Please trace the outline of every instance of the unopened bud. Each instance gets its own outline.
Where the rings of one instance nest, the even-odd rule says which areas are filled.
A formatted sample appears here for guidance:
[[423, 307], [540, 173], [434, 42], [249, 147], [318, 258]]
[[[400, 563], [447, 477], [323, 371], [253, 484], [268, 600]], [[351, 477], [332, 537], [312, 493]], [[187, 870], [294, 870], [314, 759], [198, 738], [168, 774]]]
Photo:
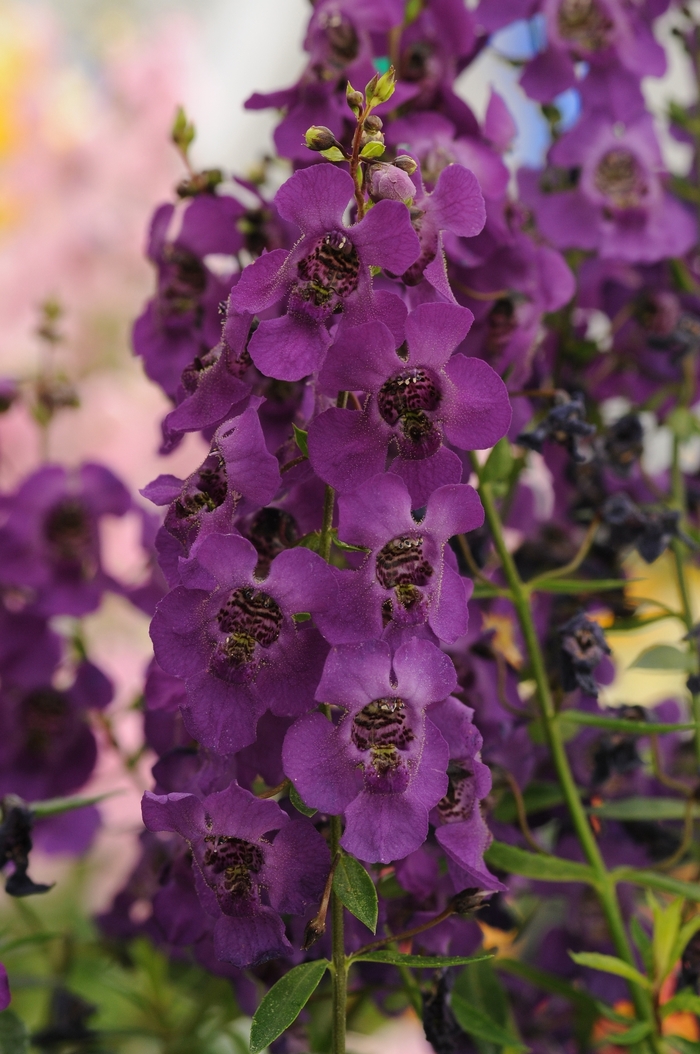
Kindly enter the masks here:
[[[392, 65], [388, 71], [379, 77], [375, 76], [367, 87], [367, 99], [374, 107], [389, 100], [394, 93], [395, 89], [395, 71]], [[373, 87], [370, 93], [370, 85]]]
[[189, 178], [183, 180], [177, 185], [176, 192], [180, 198], [194, 197], [206, 193], [214, 193], [217, 186], [222, 182], [224, 177], [222, 171], [218, 169], [211, 169], [196, 173]]
[[311, 948], [320, 938], [326, 931], [325, 915], [322, 919], [316, 916], [306, 925], [303, 941], [300, 950], [305, 951]]
[[472, 913], [480, 907], [488, 893], [476, 887], [471, 887], [461, 891], [453, 898], [452, 903], [455, 913], [462, 915], [467, 915]]
[[376, 115], [369, 115], [364, 122], [364, 127], [365, 131], [371, 133], [381, 131], [383, 124], [382, 120]]
[[392, 164], [397, 168], [411, 176], [418, 168], [416, 161], [408, 155], [400, 155], [395, 158]]
[[364, 98], [361, 92], [355, 90], [348, 80], [346, 91], [346, 100], [351, 110], [357, 115], [361, 114], [364, 104]]
[[397, 200], [407, 202], [413, 199], [416, 189], [409, 175], [391, 164], [378, 163], [371, 166], [369, 177], [369, 193], [372, 200], [377, 201], [384, 199]]
[[338, 145], [336, 138], [333, 132], [325, 126], [312, 126], [305, 132], [305, 141], [308, 148], [315, 151], [323, 151]]
[[195, 127], [187, 118], [186, 114], [182, 106], [178, 106], [171, 130], [171, 139], [185, 158], [191, 144], [195, 137]]

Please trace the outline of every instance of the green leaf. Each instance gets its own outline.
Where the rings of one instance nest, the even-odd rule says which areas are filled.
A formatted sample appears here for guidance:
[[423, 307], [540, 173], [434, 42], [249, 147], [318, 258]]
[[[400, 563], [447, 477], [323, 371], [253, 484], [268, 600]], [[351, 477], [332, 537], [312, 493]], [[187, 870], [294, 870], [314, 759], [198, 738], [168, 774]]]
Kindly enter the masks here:
[[634, 580], [630, 579], [599, 579], [595, 580], [554, 578], [550, 579], [543, 578], [525, 584], [532, 591], [574, 595], [582, 593], [602, 592], [623, 589]]
[[641, 925], [637, 917], [633, 916], [630, 923], [630, 929], [633, 940], [640, 954], [647, 973], [651, 974], [653, 972], [654, 964], [652, 945], [651, 939]]
[[308, 612], [299, 612], [292, 615], [293, 620], [295, 623], [299, 623], [311, 620], [311, 614]]
[[28, 1050], [28, 1035], [25, 1025], [17, 1015], [11, 1010], [5, 1010], [0, 1015], [0, 1054], [25, 1054]]
[[592, 714], [575, 710], [562, 710], [559, 716], [560, 722], [572, 722], [576, 724], [601, 728], [610, 731], [618, 731], [641, 735], [647, 735], [653, 733], [661, 734], [665, 733], [694, 730], [695, 725], [691, 723], [661, 723]]
[[595, 875], [592, 869], [586, 865], [556, 857], [533, 853], [494, 840], [485, 855], [485, 860], [491, 866], [511, 873], [544, 881], [561, 882], [583, 882], [595, 885]]
[[296, 444], [303, 455], [308, 458], [308, 432], [298, 427], [294, 422], [292, 425]]
[[685, 925], [681, 926], [672, 954], [672, 963], [675, 964], [680, 958], [687, 944], [700, 929], [700, 914], [692, 917]]
[[591, 1010], [596, 1010], [596, 1001], [586, 992], [576, 988], [568, 982], [549, 972], [517, 960], [499, 957], [494, 960], [494, 968], [518, 977], [545, 991], [560, 995], [573, 1003], [583, 1006]]
[[306, 805], [293, 784], [290, 784], [289, 797], [291, 803], [297, 811], [308, 817], [310, 817], [316, 814], [317, 810]]
[[363, 147], [360, 153], [360, 159], [369, 160], [381, 157], [385, 151], [385, 147], [383, 143], [376, 141], [370, 141]]
[[694, 882], [687, 882], [659, 872], [648, 871], [625, 867], [619, 867], [610, 872], [612, 879], [617, 883], [622, 881], [657, 891], [683, 896], [696, 902], [700, 901], [700, 883]]
[[623, 1031], [610, 1034], [607, 1038], [609, 1042], [614, 1041], [614, 1045], [629, 1046], [639, 1042], [652, 1032], [652, 1027], [649, 1022], [641, 1021], [632, 1025], [627, 1029]]
[[665, 906], [661, 906], [649, 891], [647, 896], [653, 917], [653, 925], [652, 946], [654, 955], [655, 971], [655, 978], [658, 983], [664, 981], [673, 966], [672, 954], [679, 934], [684, 898], [678, 897]]
[[700, 997], [689, 989], [683, 989], [659, 1008], [660, 1015], [664, 1018], [673, 1013], [680, 1012], [689, 1012], [700, 1016]]
[[348, 910], [366, 926], [372, 933], [376, 933], [378, 913], [378, 898], [374, 882], [361, 863], [352, 856], [342, 853], [337, 864], [333, 880], [333, 890]]
[[321, 156], [330, 161], [336, 162], [346, 160], [344, 153], [338, 146], [332, 146], [319, 152]]
[[253, 1016], [250, 1038], [250, 1054], [258, 1054], [285, 1031], [296, 1019], [317, 987], [330, 963], [325, 959], [299, 964], [283, 976], [265, 995]]
[[[629, 821], [654, 819], [658, 821], [665, 820], [681, 820], [685, 818], [686, 805], [684, 799], [674, 798], [656, 798], [640, 796], [606, 802], [602, 805], [590, 808], [589, 812], [594, 815], [609, 819]], [[696, 816], [700, 817], [700, 803], [694, 810]]]
[[692, 436], [698, 432], [698, 419], [692, 411], [685, 407], [676, 407], [667, 415], [663, 423], [667, 426], [680, 441], [688, 440]]
[[350, 962], [373, 962], [415, 968], [442, 968], [453, 966], [466, 965], [493, 958], [492, 954], [485, 954], [467, 957], [463, 956], [428, 956], [405, 954], [390, 949], [378, 950], [351, 956]]
[[491, 587], [479, 582], [475, 582], [472, 594], [472, 599], [489, 599], [502, 596], [508, 596], [508, 590], [495, 586]]
[[355, 552], [363, 552], [367, 553], [371, 550], [365, 547], [352, 545], [340, 540], [337, 536], [337, 528], [332, 528], [332, 544], [340, 550], [342, 551]]
[[576, 953], [569, 951], [569, 955], [576, 964], [622, 977], [646, 989], [651, 988], [650, 981], [633, 966], [616, 957], [600, 953], [590, 953], [586, 952]]
[[296, 546], [303, 547], [310, 549], [311, 551], [318, 552], [320, 547], [321, 535], [321, 531], [311, 531], [296, 542]]
[[497, 482], [505, 480], [509, 477], [513, 464], [513, 458], [510, 443], [504, 436], [492, 449], [481, 472], [481, 481], [486, 482]]
[[695, 657], [669, 644], [660, 644], [647, 649], [640, 654], [628, 669], [640, 669], [670, 671], [692, 671], [695, 663]]
[[28, 807], [36, 817], [43, 817], [56, 815], [95, 804], [124, 792], [118, 790], [94, 796], [78, 796], [49, 799], [43, 801], [28, 803]]
[[666, 1043], [672, 1047], [681, 1054], [700, 1054], [700, 1043], [689, 1040], [679, 1036], [667, 1035], [665, 1037]]
[[[563, 803], [564, 798], [560, 785], [543, 781], [530, 783], [522, 793], [526, 813], [533, 813]], [[515, 800], [511, 792], [507, 792], [493, 810], [492, 814], [494, 818], [500, 822], [514, 822], [517, 818], [517, 812]]]
[[461, 1028], [470, 1035], [495, 1044], [500, 1047], [508, 1047], [520, 1050], [529, 1049], [523, 1044], [510, 1032], [454, 991], [451, 998], [451, 1006], [456, 1019]]

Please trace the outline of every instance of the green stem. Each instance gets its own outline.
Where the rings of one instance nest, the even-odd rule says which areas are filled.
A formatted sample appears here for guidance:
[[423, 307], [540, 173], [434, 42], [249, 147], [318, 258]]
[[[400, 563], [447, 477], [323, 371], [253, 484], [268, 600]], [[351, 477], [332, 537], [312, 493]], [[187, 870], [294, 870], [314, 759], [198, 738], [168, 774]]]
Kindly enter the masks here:
[[[332, 1014], [333, 1026], [331, 1054], [346, 1054], [347, 965], [344, 942], [344, 919], [342, 902], [334, 892], [331, 899], [332, 943], [332, 987], [333, 1003]], [[331, 831], [331, 852], [334, 859], [338, 852], [342, 830], [340, 816], [335, 816], [330, 819]]]
[[[636, 968], [636, 964], [626, 932], [618, 901], [614, 882], [606, 867], [580, 798], [571, 770], [561, 736], [555, 705], [550, 688], [543, 657], [532, 616], [529, 591], [522, 581], [512, 557], [506, 546], [500, 519], [490, 483], [480, 481], [479, 490], [486, 517], [509, 588], [531, 664], [533, 677], [537, 685], [541, 719], [553, 761], [575, 830], [588, 863], [595, 872], [597, 892], [617, 954], [623, 960]], [[653, 1008], [648, 994], [638, 986], [630, 984], [631, 992], [638, 1017], [654, 1025]], [[472, 466], [479, 476], [479, 464], [472, 454]]]
[[[694, 659], [694, 667], [691, 672], [696, 675], [700, 672], [700, 658], [698, 654], [698, 640], [693, 634], [694, 621], [692, 603], [685, 572], [686, 548], [680, 538], [674, 538], [671, 543], [675, 566], [677, 583], [683, 618], [689, 636], [688, 643], [688, 652]], [[672, 485], [672, 507], [681, 513], [681, 525], [686, 511], [686, 489], [680, 465], [680, 443], [678, 437], [674, 437], [672, 469], [671, 473]], [[691, 693], [691, 701], [693, 720], [696, 726], [695, 739], [695, 751], [698, 768], [700, 768], [700, 693]]]

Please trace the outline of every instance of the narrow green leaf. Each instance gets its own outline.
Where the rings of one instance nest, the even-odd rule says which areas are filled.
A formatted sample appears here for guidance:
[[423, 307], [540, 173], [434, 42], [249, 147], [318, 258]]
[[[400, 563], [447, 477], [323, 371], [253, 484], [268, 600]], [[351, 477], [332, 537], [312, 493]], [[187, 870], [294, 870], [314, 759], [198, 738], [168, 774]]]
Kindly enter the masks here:
[[[684, 799], [674, 798], [656, 798], [639, 796], [625, 799], [617, 799], [589, 809], [590, 814], [605, 818], [617, 820], [682, 820], [685, 816], [686, 805]], [[694, 814], [700, 818], [700, 802], [694, 809]]]
[[658, 1008], [663, 1019], [673, 1013], [680, 1012], [689, 1012], [700, 1016], [700, 997], [689, 989], [684, 989]]
[[457, 993], [453, 993], [451, 999], [451, 1006], [458, 1023], [463, 1030], [474, 1037], [493, 1043], [500, 1047], [507, 1047], [519, 1050], [525, 1050], [529, 1049], [523, 1044], [511, 1033]]
[[653, 919], [653, 927], [652, 946], [654, 954], [655, 976], [657, 983], [665, 979], [673, 965], [671, 957], [680, 929], [684, 898], [678, 897], [663, 907], [648, 890], [647, 899], [652, 911]]
[[573, 961], [579, 965], [622, 977], [647, 989], [651, 987], [649, 980], [634, 967], [620, 959], [616, 957], [600, 953], [590, 953], [586, 952], [576, 953], [569, 951], [569, 954]]
[[700, 1054], [700, 1042], [692, 1041], [679, 1036], [671, 1035], [667, 1035], [665, 1038], [667, 1044], [674, 1048], [680, 1054]]
[[586, 992], [577, 988], [553, 974], [519, 960], [497, 957], [493, 964], [495, 968], [518, 977], [545, 991], [560, 995], [573, 1003], [583, 1006], [587, 1009], [595, 1010], [597, 1005], [595, 1000]]
[[332, 544], [340, 550], [342, 551], [355, 552], [369, 552], [370, 550], [365, 547], [352, 545], [340, 540], [337, 536], [337, 528], [332, 528]]
[[695, 658], [687, 653], [669, 644], [660, 644], [644, 650], [634, 661], [628, 669], [641, 669], [665, 671], [690, 671], [694, 668]]
[[672, 954], [672, 962], [675, 964], [680, 958], [687, 944], [700, 929], [700, 913], [690, 919], [685, 925], [681, 926]]
[[492, 449], [481, 473], [481, 479], [485, 482], [498, 482], [507, 479], [512, 469], [513, 459], [510, 443], [504, 436]]
[[306, 805], [299, 794], [294, 785], [290, 783], [289, 794], [290, 802], [299, 812], [308, 817], [310, 817], [316, 814], [317, 810]]
[[114, 796], [124, 793], [121, 789], [97, 795], [85, 797], [77, 796], [49, 799], [43, 801], [28, 803], [28, 807], [36, 817], [43, 817], [56, 815], [95, 804]]
[[292, 425], [296, 444], [303, 455], [308, 458], [308, 432], [298, 427], [294, 422]]
[[378, 914], [378, 898], [374, 882], [361, 863], [352, 856], [343, 853], [338, 861], [333, 880], [333, 890], [348, 910], [375, 934]]
[[602, 592], [623, 589], [634, 579], [603, 579], [595, 580], [554, 578], [550, 579], [543, 578], [533, 582], [525, 583], [532, 591], [574, 595], [582, 593]]
[[616, 1032], [607, 1037], [610, 1042], [614, 1041], [615, 1046], [629, 1046], [639, 1042], [652, 1032], [652, 1027], [650, 1023], [642, 1021], [643, 1022], [637, 1022], [622, 1032]]
[[641, 925], [637, 917], [633, 916], [630, 922], [630, 929], [633, 940], [640, 954], [647, 973], [649, 974], [653, 973], [654, 963], [652, 945], [651, 939]]
[[[559, 785], [542, 781], [529, 784], [524, 790], [522, 795], [526, 813], [533, 813], [563, 803], [564, 799], [563, 793]], [[517, 812], [515, 800], [512, 794], [508, 791], [497, 804], [492, 813], [493, 817], [500, 822], [514, 822], [517, 818]]]
[[351, 962], [374, 962], [414, 968], [442, 968], [452, 966], [466, 965], [493, 958], [492, 954], [485, 954], [473, 956], [426, 956], [405, 954], [389, 949], [369, 952], [351, 957]]
[[283, 976], [265, 995], [253, 1016], [250, 1038], [250, 1054], [258, 1054], [286, 1030], [296, 1019], [317, 987], [330, 963], [325, 959], [299, 964]]
[[514, 874], [546, 881], [561, 882], [583, 882], [595, 885], [595, 875], [591, 868], [586, 865], [556, 857], [536, 854], [494, 840], [484, 856], [489, 865]]
[[0, 1015], [0, 1054], [25, 1054], [28, 1050], [28, 1036], [26, 1028], [22, 1020], [11, 1010], [5, 1010]]
[[688, 900], [700, 901], [700, 883], [694, 882], [687, 882], [659, 872], [648, 871], [625, 867], [620, 867], [613, 870], [610, 874], [615, 882], [627, 882], [645, 888], [686, 897]]
[[575, 710], [563, 710], [559, 716], [560, 722], [572, 722], [578, 725], [582, 725], [596, 727], [610, 731], [618, 731], [640, 735], [659, 734], [693, 730], [695, 726], [691, 723], [660, 723], [598, 715]]
[[489, 599], [501, 596], [508, 596], [508, 590], [495, 586], [491, 587], [481, 583], [475, 582], [472, 594], [472, 599]]

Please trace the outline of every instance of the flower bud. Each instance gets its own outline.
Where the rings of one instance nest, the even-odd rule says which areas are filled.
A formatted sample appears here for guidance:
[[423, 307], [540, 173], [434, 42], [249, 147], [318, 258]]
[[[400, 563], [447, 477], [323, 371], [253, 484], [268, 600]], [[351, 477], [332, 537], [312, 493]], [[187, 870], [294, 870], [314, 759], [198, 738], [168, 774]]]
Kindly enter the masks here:
[[369, 193], [372, 200], [376, 201], [384, 199], [404, 201], [412, 200], [416, 192], [414, 184], [407, 173], [390, 164], [379, 163], [371, 165], [369, 177]]
[[346, 100], [351, 110], [357, 115], [361, 114], [364, 104], [364, 98], [361, 92], [354, 90], [348, 80], [346, 91]]
[[393, 162], [393, 165], [409, 175], [411, 175], [417, 170], [417, 164], [415, 160], [408, 155], [398, 155]]
[[322, 151], [338, 145], [336, 138], [330, 129], [324, 126], [312, 126], [305, 132], [305, 141], [308, 148], [315, 151]]
[[366, 132], [371, 133], [381, 131], [383, 124], [382, 119], [375, 115], [369, 115], [364, 122], [364, 128]]

